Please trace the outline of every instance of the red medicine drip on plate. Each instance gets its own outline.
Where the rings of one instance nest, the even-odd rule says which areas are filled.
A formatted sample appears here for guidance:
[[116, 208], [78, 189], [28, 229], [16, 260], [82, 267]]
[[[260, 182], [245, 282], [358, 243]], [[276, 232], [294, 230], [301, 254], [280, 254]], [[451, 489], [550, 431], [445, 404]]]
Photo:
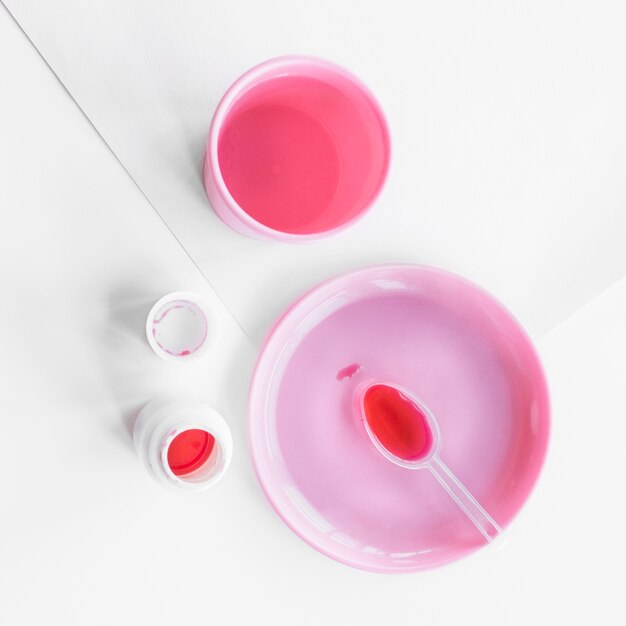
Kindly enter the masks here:
[[182, 432], [173, 439], [169, 446], [167, 456], [167, 461], [170, 468], [176, 476], [184, 476], [189, 474], [202, 467], [209, 458], [215, 444], [215, 437], [206, 431], [199, 429], [191, 429]]
[[365, 393], [363, 401], [364, 414], [370, 429], [377, 439], [391, 454], [405, 461], [417, 461], [427, 455], [431, 448], [433, 439], [427, 416], [419, 406], [397, 388], [382, 384], [377, 384], [370, 387]]

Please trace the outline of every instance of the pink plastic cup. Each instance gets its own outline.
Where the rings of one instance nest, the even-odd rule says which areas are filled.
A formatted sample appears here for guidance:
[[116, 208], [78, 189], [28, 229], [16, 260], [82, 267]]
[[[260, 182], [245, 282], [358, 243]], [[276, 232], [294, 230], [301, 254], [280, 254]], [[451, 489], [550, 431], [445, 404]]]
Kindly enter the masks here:
[[221, 219], [232, 228], [251, 237], [292, 242], [315, 240], [342, 231], [363, 215], [381, 190], [388, 169], [390, 149], [388, 129], [380, 107], [367, 87], [347, 71], [327, 61], [303, 56], [288, 56], [267, 61], [248, 71], [231, 86], [218, 105], [209, 133], [204, 171], [204, 183], [210, 202]]

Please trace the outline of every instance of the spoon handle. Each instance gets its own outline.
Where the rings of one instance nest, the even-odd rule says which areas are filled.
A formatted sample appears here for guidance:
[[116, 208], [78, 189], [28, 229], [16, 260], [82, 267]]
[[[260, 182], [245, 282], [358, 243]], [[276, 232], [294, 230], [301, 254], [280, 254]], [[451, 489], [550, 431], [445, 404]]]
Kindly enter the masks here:
[[433, 456], [428, 463], [428, 467], [440, 483], [460, 508], [472, 522], [490, 544], [497, 540], [502, 541], [504, 538], [503, 530], [479, 503], [453, 473], [441, 460], [438, 456]]

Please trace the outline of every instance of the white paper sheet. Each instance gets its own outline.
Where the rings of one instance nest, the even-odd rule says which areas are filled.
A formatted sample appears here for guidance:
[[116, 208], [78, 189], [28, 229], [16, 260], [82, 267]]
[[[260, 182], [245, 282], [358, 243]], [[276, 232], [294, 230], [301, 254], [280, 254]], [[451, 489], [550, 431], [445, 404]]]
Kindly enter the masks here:
[[[258, 342], [276, 315], [299, 293], [332, 273], [364, 264], [399, 260], [440, 265], [472, 278], [504, 300], [536, 336], [545, 332], [626, 272], [626, 61], [626, 6], [623, 2], [541, 1], [524, 3], [452, 2], [423, 3], [320, 0], [316, 3], [188, 0], [181, 2], [102, 0], [4, 0], [6, 5], [179, 240], [183, 244], [250, 336]], [[352, 69], [376, 92], [387, 114], [393, 141], [392, 165], [387, 187], [369, 216], [348, 233], [322, 243], [300, 246], [253, 241], [231, 231], [213, 214], [205, 198], [200, 175], [206, 132], [219, 97], [238, 75], [261, 60], [288, 52], [326, 56]]]

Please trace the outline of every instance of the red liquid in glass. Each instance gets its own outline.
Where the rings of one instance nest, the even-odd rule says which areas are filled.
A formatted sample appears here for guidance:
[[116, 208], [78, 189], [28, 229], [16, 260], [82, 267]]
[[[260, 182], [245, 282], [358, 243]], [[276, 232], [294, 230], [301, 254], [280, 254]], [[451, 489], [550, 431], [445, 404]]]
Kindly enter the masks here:
[[215, 444], [215, 438], [209, 432], [199, 429], [190, 429], [181, 433], [174, 438], [170, 444], [167, 455], [167, 461], [170, 468], [176, 476], [185, 476], [198, 469], [208, 460]]
[[[324, 219], [339, 223], [345, 220], [339, 207], [332, 208], [331, 203], [340, 181], [341, 167], [338, 152], [332, 137], [324, 126], [310, 114], [294, 107], [277, 104], [267, 104], [248, 109], [231, 119], [225, 128], [219, 146], [219, 159], [225, 182], [236, 202], [256, 220], [274, 229], [294, 233], [314, 233]], [[324, 217], [331, 208], [332, 215]]]
[[405, 461], [417, 461], [427, 455], [432, 446], [433, 438], [426, 414], [417, 404], [399, 390], [393, 387], [382, 384], [375, 384], [366, 391], [363, 402], [363, 407], [366, 419], [370, 429], [377, 439], [391, 454]]

